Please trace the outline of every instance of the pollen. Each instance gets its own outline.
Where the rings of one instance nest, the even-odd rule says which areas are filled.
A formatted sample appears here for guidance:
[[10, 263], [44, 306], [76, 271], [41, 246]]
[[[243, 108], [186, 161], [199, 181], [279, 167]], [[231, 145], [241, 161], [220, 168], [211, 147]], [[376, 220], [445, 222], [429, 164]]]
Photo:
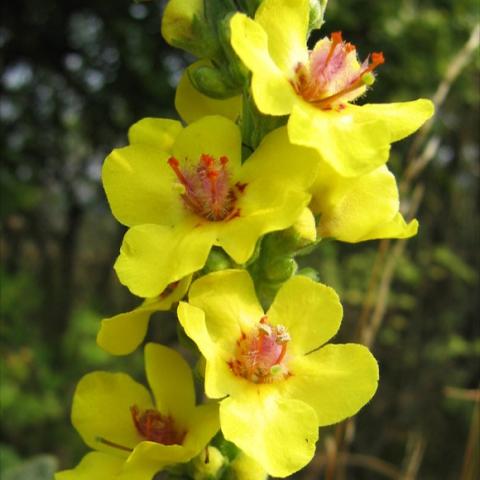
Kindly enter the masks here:
[[183, 188], [180, 194], [186, 209], [206, 220], [214, 222], [229, 220], [238, 216], [240, 212], [236, 205], [239, 197], [245, 189], [247, 184], [233, 183], [228, 166], [229, 160], [227, 156], [221, 156], [217, 159], [207, 154], [202, 154], [196, 165], [186, 165], [181, 167], [179, 161], [174, 157], [169, 158], [168, 162]]
[[257, 384], [271, 383], [285, 379], [290, 375], [287, 366], [287, 348], [290, 337], [285, 327], [281, 325], [272, 325], [268, 322], [268, 318], [264, 316], [260, 320], [254, 329], [247, 334], [243, 333], [237, 341], [235, 356], [228, 364], [233, 373], [250, 381]]
[[374, 83], [374, 78], [372, 73], [377, 67], [385, 62], [383, 52], [375, 52], [360, 65], [357, 58], [356, 47], [350, 43], [343, 41], [341, 32], [333, 32], [330, 38], [324, 38], [318, 42], [314, 49], [309, 55], [309, 61], [305, 64], [298, 64], [294, 70], [294, 75], [291, 83], [295, 91], [307, 101], [318, 108], [325, 110], [335, 109], [340, 110], [345, 107], [346, 103], [353, 101], [365, 92], [366, 88]]
[[181, 445], [187, 432], [180, 430], [178, 430], [173, 419], [170, 415], [163, 415], [155, 409], [147, 409], [142, 412], [140, 410], [136, 405], [130, 407], [133, 422], [139, 434], [147, 440], [159, 443], [165, 445]]

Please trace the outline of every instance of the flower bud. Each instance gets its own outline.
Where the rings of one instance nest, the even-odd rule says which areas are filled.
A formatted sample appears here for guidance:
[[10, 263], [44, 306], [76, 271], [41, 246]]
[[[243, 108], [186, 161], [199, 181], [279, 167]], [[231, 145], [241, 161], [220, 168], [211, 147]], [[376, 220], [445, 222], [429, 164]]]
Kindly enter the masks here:
[[204, 269], [205, 274], [208, 273], [227, 269], [232, 267], [232, 263], [229, 257], [222, 250], [212, 249], [207, 259]]
[[309, 208], [304, 208], [300, 215], [292, 227], [291, 227], [293, 232], [297, 239], [297, 244], [300, 248], [317, 240], [317, 235], [316, 224], [315, 219], [313, 214]]
[[218, 42], [214, 33], [208, 26], [204, 16], [203, 0], [170, 0], [166, 6], [162, 18], [161, 31], [164, 38], [170, 45], [187, 51], [200, 58], [207, 57], [212, 57], [218, 49]]
[[265, 278], [270, 282], [276, 283], [279, 282], [284, 282], [294, 275], [298, 267], [297, 264], [293, 258], [287, 256], [277, 258], [266, 265], [264, 267]]
[[297, 273], [297, 275], [300, 275], [305, 276], [309, 278], [314, 281], [318, 282], [320, 278], [319, 273], [314, 268], [308, 267], [307, 267], [300, 269]]
[[230, 465], [225, 477], [226, 480], [267, 480], [267, 474], [259, 464], [254, 460], [243, 453], [241, 451]]
[[227, 75], [220, 70], [214, 67], [205, 65], [201, 65], [196, 68], [190, 68], [188, 72], [190, 80], [194, 87], [202, 93], [212, 98], [221, 99], [229, 98], [239, 93], [238, 88], [230, 86], [230, 80]]
[[192, 462], [193, 474], [193, 480], [214, 480], [226, 461], [220, 451], [216, 448], [208, 445]]
[[329, 0], [310, 0], [309, 25], [309, 30], [312, 30], [320, 28], [324, 22], [324, 15], [328, 1]]

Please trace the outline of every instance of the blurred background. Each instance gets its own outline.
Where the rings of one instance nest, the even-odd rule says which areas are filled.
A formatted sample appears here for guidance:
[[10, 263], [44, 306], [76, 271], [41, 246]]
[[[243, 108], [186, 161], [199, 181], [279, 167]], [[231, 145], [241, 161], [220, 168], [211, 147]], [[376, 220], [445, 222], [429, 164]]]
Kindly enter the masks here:
[[[100, 318], [128, 310], [140, 302], [117, 282], [112, 268], [124, 231], [112, 218], [100, 182], [101, 163], [112, 148], [126, 144], [127, 128], [144, 116], [176, 116], [173, 105], [174, 89], [182, 69], [193, 60], [165, 44], [158, 30], [163, 2], [132, 3], [128, 0], [20, 0], [2, 3], [0, 38], [1, 215], [0, 219], [1, 357], [1, 390], [0, 478], [48, 480], [55, 469], [73, 467], [87, 450], [69, 422], [69, 412], [74, 385], [84, 373], [96, 369], [125, 370], [142, 379], [143, 359], [140, 351], [127, 358], [111, 358], [95, 345]], [[316, 460], [295, 479], [480, 479], [478, 464], [480, 351], [479, 292], [479, 107], [480, 58], [474, 42], [478, 40], [479, 3], [475, 0], [330, 0], [322, 35], [342, 29], [345, 38], [358, 46], [362, 59], [371, 51], [383, 51], [387, 59], [367, 100], [371, 102], [403, 101], [422, 97], [434, 98], [439, 107], [434, 121], [421, 135], [394, 145], [390, 166], [401, 180], [405, 214], [415, 213], [421, 225], [418, 236], [406, 242], [371, 242], [355, 245], [326, 241], [303, 263], [316, 266], [323, 281], [338, 290], [345, 307], [345, 320], [338, 341], [359, 339], [370, 344], [381, 366], [381, 385], [372, 402], [353, 420], [321, 431]], [[150, 337], [164, 343], [175, 344], [175, 319], [167, 314], [152, 321]]]

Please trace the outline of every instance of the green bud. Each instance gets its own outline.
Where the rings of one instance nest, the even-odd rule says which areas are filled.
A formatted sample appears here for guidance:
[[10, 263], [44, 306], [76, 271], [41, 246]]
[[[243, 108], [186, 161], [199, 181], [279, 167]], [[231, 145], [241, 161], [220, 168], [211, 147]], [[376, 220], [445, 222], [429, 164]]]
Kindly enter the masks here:
[[231, 45], [231, 36], [230, 21], [235, 12], [231, 12], [221, 19], [219, 23], [218, 38], [226, 59], [226, 68], [231, 84], [239, 88], [241, 88], [246, 82], [249, 77], [249, 73], [247, 69], [234, 51]]
[[219, 249], [214, 249], [211, 250], [206, 262], [205, 266], [203, 270], [205, 274], [230, 268], [232, 267], [232, 263], [230, 259], [226, 253]]
[[267, 474], [261, 466], [254, 460], [246, 455], [241, 451], [230, 465], [223, 478], [226, 480], [267, 480]]
[[216, 447], [208, 446], [196, 457], [192, 460], [193, 478], [195, 480], [208, 480], [215, 479], [225, 463], [225, 459], [221, 453]]
[[214, 56], [219, 48], [218, 41], [214, 32], [209, 27], [206, 22], [204, 15], [204, 4], [203, 0], [169, 0], [163, 13], [161, 27], [162, 37], [171, 45], [189, 52], [196, 56], [201, 58]]
[[297, 273], [297, 275], [300, 275], [305, 276], [313, 280], [318, 282], [319, 280], [319, 273], [313, 268], [308, 267], [300, 269]]
[[324, 22], [324, 16], [328, 1], [329, 0], [310, 0], [309, 25], [309, 31], [320, 28]]
[[230, 87], [230, 78], [219, 69], [211, 66], [201, 65], [194, 69], [191, 68], [187, 70], [191, 82], [195, 88], [205, 95], [213, 98], [222, 99], [229, 98], [239, 93], [238, 89]]
[[280, 257], [264, 265], [264, 271], [265, 277], [268, 281], [273, 282], [283, 282], [287, 280], [294, 275], [297, 269], [297, 264], [293, 258], [289, 257]]

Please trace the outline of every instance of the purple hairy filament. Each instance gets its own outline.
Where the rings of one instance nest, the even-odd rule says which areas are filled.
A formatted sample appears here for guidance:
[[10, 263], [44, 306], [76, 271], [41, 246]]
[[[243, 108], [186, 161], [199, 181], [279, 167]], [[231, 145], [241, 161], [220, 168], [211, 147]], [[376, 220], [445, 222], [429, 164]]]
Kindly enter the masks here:
[[184, 186], [184, 191], [181, 195], [184, 204], [187, 209], [206, 220], [214, 222], [229, 220], [239, 215], [239, 209], [235, 206], [238, 198], [247, 185], [238, 183], [232, 185], [231, 177], [228, 167], [228, 158], [224, 155], [217, 160], [212, 155], [202, 154], [197, 165], [181, 168], [179, 161], [174, 157], [170, 157], [168, 162], [180, 183]]
[[383, 53], [375, 52], [369, 57], [360, 65], [357, 59], [356, 47], [350, 43], [343, 41], [341, 32], [333, 32], [331, 37], [320, 40], [315, 48], [310, 54], [308, 64], [299, 63], [295, 68], [294, 78], [291, 82], [295, 91], [307, 101], [318, 108], [326, 110], [334, 108], [343, 109], [346, 103], [354, 100], [364, 93], [367, 86], [374, 82], [372, 71], [385, 62]]

